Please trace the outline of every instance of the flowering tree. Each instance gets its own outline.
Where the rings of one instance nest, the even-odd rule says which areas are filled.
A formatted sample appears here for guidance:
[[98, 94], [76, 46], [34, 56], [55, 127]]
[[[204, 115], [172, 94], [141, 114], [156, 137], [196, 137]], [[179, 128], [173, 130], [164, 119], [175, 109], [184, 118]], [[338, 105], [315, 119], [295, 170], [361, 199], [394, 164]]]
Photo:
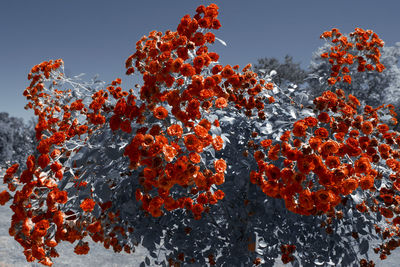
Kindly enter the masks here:
[[[144, 83], [128, 90], [122, 90], [122, 80], [118, 78], [108, 84], [96, 81], [85, 83], [64, 76], [62, 60], [44, 62], [33, 67], [28, 77], [31, 82], [24, 92], [39, 121], [35, 128], [38, 143], [37, 151], [27, 157], [26, 166], [12, 165], [7, 170], [3, 180], [9, 190], [0, 193], [0, 204], [12, 200], [11, 208], [14, 212], [9, 233], [23, 248], [27, 261], [38, 261], [45, 265], [52, 265], [52, 258], [57, 257], [57, 244], [63, 241], [76, 243], [75, 254], [87, 254], [89, 250], [88, 238], [118, 252], [132, 253], [139, 242], [150, 251], [143, 265], [170, 264], [246, 265], [273, 264], [280, 253], [283, 262], [301, 265], [351, 265], [358, 260], [361, 266], [374, 266], [368, 258], [369, 241], [372, 237], [384, 241], [376, 250], [383, 260], [398, 244], [399, 203], [398, 188], [398, 133], [390, 130], [389, 125], [396, 123], [392, 106], [361, 107], [357, 98], [338, 88], [344, 82], [351, 83], [351, 73], [346, 65], [353, 65], [353, 58], [369, 70], [383, 71], [384, 67], [379, 60], [379, 51], [383, 43], [374, 32], [358, 29], [347, 38], [334, 29], [321, 35], [332, 42], [332, 53], [321, 55], [333, 65], [329, 90], [313, 100], [297, 89], [277, 87], [268, 75], [260, 78], [248, 65], [243, 68], [219, 65], [217, 53], [209, 51], [208, 45], [219, 39], [210, 31], [219, 29], [218, 6], [212, 4], [207, 7], [199, 6], [193, 18], [187, 15], [182, 18], [175, 32], [153, 32], [136, 42], [136, 50], [126, 61], [127, 76], [138, 72]], [[304, 108], [313, 103], [314, 109]]]

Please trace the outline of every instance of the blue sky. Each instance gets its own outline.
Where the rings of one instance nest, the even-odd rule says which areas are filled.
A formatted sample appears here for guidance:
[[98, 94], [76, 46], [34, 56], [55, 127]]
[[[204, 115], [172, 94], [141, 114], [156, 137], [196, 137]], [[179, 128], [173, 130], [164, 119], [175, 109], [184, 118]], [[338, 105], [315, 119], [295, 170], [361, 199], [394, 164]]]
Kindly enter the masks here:
[[[97, 73], [101, 79], [108, 82], [118, 77], [124, 78], [124, 63], [126, 58], [133, 53], [136, 41], [153, 30], [165, 31], [170, 29], [175, 31], [181, 17], [187, 14], [193, 15], [196, 7], [201, 4], [205, 5], [215, 2], [220, 8], [220, 19], [222, 27], [214, 33], [228, 44], [226, 48], [217, 42], [210, 50], [218, 52], [222, 63], [243, 66], [249, 63], [256, 63], [258, 58], [267, 57], [275, 57], [281, 59], [287, 54], [291, 54], [296, 62], [301, 62], [305, 69], [308, 65], [313, 51], [324, 43], [318, 38], [322, 32], [337, 26], [344, 34], [353, 31], [355, 27], [374, 30], [389, 47], [400, 41], [400, 21], [398, 13], [400, 9], [400, 1], [396, 0], [377, 1], [367, 0], [338, 0], [334, 1], [316, 0], [268, 0], [250, 1], [228, 0], [216, 1], [160, 0], [154, 1], [114, 0], [87, 0], [51, 1], [47, 0], [27, 1], [0, 1], [0, 93], [0, 111], [7, 111], [11, 116], [22, 117], [26, 120], [33, 116], [32, 110], [27, 111], [23, 108], [26, 103], [22, 93], [29, 83], [26, 78], [31, 67], [45, 60], [63, 58], [66, 70], [72, 75], [86, 73], [87, 80]], [[134, 84], [127, 84], [128, 89]]]

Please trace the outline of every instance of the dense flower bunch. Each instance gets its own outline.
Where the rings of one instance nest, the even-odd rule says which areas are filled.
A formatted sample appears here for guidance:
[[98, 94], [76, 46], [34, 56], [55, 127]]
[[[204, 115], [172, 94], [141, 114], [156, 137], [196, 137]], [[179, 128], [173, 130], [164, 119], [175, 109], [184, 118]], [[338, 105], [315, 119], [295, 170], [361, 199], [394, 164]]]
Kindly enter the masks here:
[[[375, 192], [374, 184], [376, 179], [382, 178], [379, 168], [382, 161], [394, 172], [390, 179], [395, 181], [399, 151], [394, 150], [393, 145], [399, 145], [400, 139], [398, 133], [389, 131], [389, 126], [382, 121], [379, 114], [384, 112], [384, 105], [375, 109], [366, 105], [362, 114], [358, 114], [357, 109], [359, 105], [358, 99], [351, 95], [346, 98], [344, 92], [340, 89], [335, 93], [328, 91], [314, 100], [317, 110], [317, 117], [307, 117], [298, 121], [293, 124], [293, 129], [281, 136], [281, 142], [272, 146], [272, 140], [262, 140], [260, 144], [262, 149], [253, 153], [259, 165], [259, 172], [252, 171], [251, 181], [261, 187], [264, 193], [270, 196], [284, 199], [288, 209], [294, 212], [305, 215], [312, 215], [329, 212], [341, 202], [343, 196], [349, 195], [358, 188]], [[390, 218], [394, 216], [387, 207], [377, 207], [376, 204], [370, 203], [374, 208], [385, 212], [386, 217]], [[268, 162], [276, 161], [280, 158], [284, 159], [284, 169]], [[390, 188], [382, 189], [378, 196], [387, 195], [386, 190], [396, 189], [397, 184], [394, 182]], [[393, 107], [389, 106], [384, 114], [389, 116], [393, 115]], [[394, 190], [388, 195], [393, 198], [390, 204], [394, 203]], [[390, 118], [392, 123], [394, 118]]]
[[[154, 117], [154, 121], [146, 118], [147, 126], [138, 130], [130, 143], [125, 149], [125, 154], [130, 160], [130, 167], [134, 169], [143, 166], [142, 177], [143, 193], [139, 188], [136, 192], [136, 199], [142, 201], [144, 209], [156, 217], [162, 216], [162, 206], [169, 211], [183, 207], [193, 212], [195, 218], [199, 218], [204, 210], [204, 205], [215, 204], [225, 196], [221, 190], [214, 191], [210, 190], [213, 185], [221, 185], [224, 181], [224, 173], [226, 169], [225, 159], [214, 160], [214, 172], [207, 168], [201, 171], [199, 163], [201, 163], [203, 151], [210, 147], [217, 151], [222, 149], [224, 140], [219, 136], [213, 136], [209, 133], [212, 127], [219, 127], [218, 120], [210, 121], [204, 116], [212, 109], [222, 109], [228, 106], [228, 102], [233, 102], [239, 110], [245, 107], [247, 116], [251, 116], [254, 108], [258, 110], [259, 117], [263, 117], [264, 106], [261, 96], [256, 96], [264, 89], [272, 89], [273, 85], [265, 82], [252, 72], [249, 64], [240, 73], [237, 67], [217, 65], [218, 53], [208, 51], [207, 43], [215, 43], [215, 35], [211, 32], [204, 32], [209, 29], [218, 29], [220, 25], [218, 18], [218, 7], [212, 4], [207, 7], [201, 6], [196, 9], [197, 14], [192, 18], [188, 15], [183, 17], [175, 32], [168, 31], [164, 34], [154, 31], [137, 42], [136, 52], [126, 60], [127, 75], [133, 74], [135, 68], [142, 74], [144, 83], [140, 90], [140, 99], [146, 103], [147, 112]], [[124, 118], [129, 119], [131, 112], [125, 100], [119, 99], [115, 107], [113, 116], [110, 120], [111, 129], [116, 130], [123, 127]], [[170, 196], [170, 189], [176, 184], [189, 189], [191, 195], [198, 195], [194, 202], [192, 197], [182, 197], [175, 199]], [[152, 196], [150, 191], [157, 188], [156, 196]], [[161, 103], [168, 103], [168, 111]], [[198, 194], [201, 190], [206, 192]], [[169, 119], [171, 124], [166, 123]]]
[[384, 43], [378, 36], [377, 34], [370, 30], [364, 30], [357, 27], [354, 32], [350, 33], [348, 37], [343, 35], [338, 29], [334, 28], [330, 31], [325, 32], [319, 37], [330, 41], [332, 44], [330, 53], [322, 53], [321, 58], [328, 58], [332, 68], [331, 76], [328, 80], [329, 85], [333, 85], [337, 82], [343, 81], [349, 84], [351, 83], [351, 77], [349, 68], [356, 60], [358, 63], [357, 71], [361, 72], [375, 70], [379, 72], [383, 72], [384, 66], [380, 62], [381, 51], [378, 48], [383, 47]]
[[[238, 66], [220, 65], [218, 53], [209, 51], [208, 45], [219, 39], [210, 31], [219, 29], [218, 5], [198, 6], [195, 16], [185, 15], [175, 31], [153, 32], [136, 42], [136, 51], [125, 62], [127, 76], [138, 72], [143, 78], [143, 85], [126, 91], [121, 88], [122, 81], [118, 77], [104, 88], [93, 88], [76, 83], [63, 75], [63, 60], [47, 61], [33, 67], [27, 78], [32, 81], [23, 93], [29, 102], [26, 108], [32, 108], [39, 120], [36, 126], [37, 153], [28, 157], [24, 168], [15, 163], [5, 172], [4, 181], [13, 195], [6, 191], [0, 193], [0, 205], [12, 200], [11, 208], [14, 212], [9, 232], [24, 248], [27, 261], [37, 260], [44, 265], [52, 265], [51, 258], [59, 256], [55, 248], [60, 241], [77, 242], [75, 254], [88, 254], [90, 245], [82, 240], [87, 236], [116, 252], [132, 252], [135, 244], [129, 241], [134, 231], [134, 222], [123, 219], [121, 213], [125, 212], [119, 195], [127, 195], [140, 202], [143, 213], [157, 219], [166, 214], [189, 212], [197, 221], [210, 212], [211, 207], [224, 199], [225, 193], [222, 188], [229, 165], [224, 158], [215, 158], [216, 153], [222, 153], [225, 144], [218, 115], [224, 110], [235, 111], [254, 121], [268, 122], [276, 112], [278, 103], [284, 103], [288, 114], [295, 118], [300, 112], [292, 110], [296, 103], [266, 78], [262, 79], [247, 65], [241, 71]], [[356, 208], [362, 212], [378, 212], [388, 219], [389, 228], [383, 231], [384, 239], [398, 234], [400, 203], [399, 188], [400, 152], [394, 148], [400, 144], [400, 134], [389, 130], [388, 123], [396, 123], [392, 106], [373, 108], [366, 105], [361, 113], [358, 99], [338, 89], [335, 93], [328, 91], [314, 100], [315, 109], [311, 113], [316, 115], [297, 120], [280, 138], [280, 142], [262, 138], [262, 132], [252, 134], [259, 144], [252, 140], [248, 144], [257, 162], [258, 171], [250, 171], [250, 182], [259, 186], [268, 197], [284, 199], [287, 209], [297, 214], [339, 216], [340, 208], [344, 209], [346, 197], [361, 193], [363, 201], [358, 202]], [[359, 61], [359, 71], [370, 70], [382, 71], [384, 67], [379, 62], [379, 48], [384, 44], [373, 32], [356, 29], [349, 40], [334, 29], [323, 34], [322, 38], [332, 38], [332, 53], [324, 55], [332, 65], [331, 86], [342, 79], [350, 84], [351, 77], [345, 64], [353, 64], [353, 57]], [[294, 260], [295, 244], [282, 244], [282, 262], [287, 263]], [[398, 245], [392, 238], [381, 251], [383, 256]], [[213, 266], [218, 262], [217, 255], [209, 254], [208, 263]], [[114, 142], [112, 146], [102, 147], [105, 137]], [[185, 255], [179, 252], [178, 260], [184, 263]], [[133, 194], [125, 194], [128, 187], [134, 187]], [[189, 235], [192, 230], [186, 226], [184, 235]], [[255, 258], [254, 265], [262, 263], [261, 258]], [[213, 217], [213, 225], [221, 228]], [[123, 188], [126, 181], [130, 186]], [[82, 159], [92, 158], [91, 162]]]

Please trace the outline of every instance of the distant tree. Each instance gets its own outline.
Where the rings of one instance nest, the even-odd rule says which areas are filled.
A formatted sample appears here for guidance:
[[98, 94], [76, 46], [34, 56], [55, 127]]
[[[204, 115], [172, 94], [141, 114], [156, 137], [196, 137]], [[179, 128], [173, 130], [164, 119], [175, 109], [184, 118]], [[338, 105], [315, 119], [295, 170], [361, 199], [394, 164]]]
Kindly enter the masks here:
[[264, 58], [258, 59], [258, 63], [254, 66], [256, 71], [260, 74], [270, 74], [271, 71], [275, 70], [276, 74], [272, 76], [272, 81], [278, 85], [278, 86], [282, 86], [286, 83], [292, 83], [298, 85], [304, 83], [304, 80], [307, 76], [307, 72], [300, 67], [300, 63], [294, 63], [292, 56], [286, 55], [282, 64], [278, 59], [273, 57], [271, 58]]
[[[344, 83], [342, 87], [346, 92], [355, 96], [362, 102], [368, 105], [375, 106], [379, 103], [385, 103], [394, 105], [398, 114], [400, 111], [400, 69], [398, 64], [400, 57], [400, 43], [397, 43], [396, 46], [390, 47], [382, 47], [380, 62], [386, 67], [382, 72], [378, 72], [374, 71], [370, 72], [357, 72], [357, 64], [353, 64], [349, 69], [353, 73], [351, 84]], [[308, 86], [313, 97], [321, 95], [322, 92], [328, 90], [327, 78], [329, 78], [331, 71], [331, 66], [328, 61], [320, 56], [323, 53], [330, 52], [328, 45], [324, 45], [314, 52], [312, 58], [309, 68]]]
[[22, 118], [10, 117], [7, 112], [0, 112], [0, 166], [5, 166], [6, 162], [10, 161], [22, 163], [31, 152], [32, 152], [36, 145], [35, 142], [34, 122], [32, 121], [27, 124], [25, 124]]

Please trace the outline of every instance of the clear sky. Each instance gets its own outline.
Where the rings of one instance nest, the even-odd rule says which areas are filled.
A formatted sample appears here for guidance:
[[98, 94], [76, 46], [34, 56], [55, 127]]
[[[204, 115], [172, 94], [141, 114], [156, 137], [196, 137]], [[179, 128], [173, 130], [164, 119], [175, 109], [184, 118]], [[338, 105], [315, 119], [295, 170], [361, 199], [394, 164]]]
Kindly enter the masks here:
[[194, 15], [196, 6], [215, 2], [220, 7], [219, 16], [222, 26], [215, 34], [227, 43], [227, 48], [217, 42], [210, 50], [220, 53], [220, 63], [244, 66], [248, 63], [256, 63], [258, 58], [267, 57], [275, 57], [281, 59], [287, 54], [292, 55], [295, 62], [300, 62], [305, 69], [308, 65], [313, 51], [324, 43], [318, 38], [322, 32], [335, 27], [346, 33], [353, 31], [355, 27], [374, 30], [389, 47], [400, 41], [400, 0], [337, 0], [333, 1], [321, 0], [225, 0], [219, 1], [155, 0], [70, 0], [66, 1], [56, 0], [16, 0], [12, 1], [0, 1], [0, 93], [0, 111], [6, 111], [12, 116], [22, 117], [26, 120], [33, 116], [33, 112], [24, 110], [25, 99], [22, 95], [23, 90], [28, 86], [27, 75], [32, 66], [46, 60], [63, 58], [67, 74], [74, 75], [86, 73], [86, 80], [98, 73], [100, 79], [108, 82], [118, 77], [124, 78], [124, 63], [126, 58], [133, 53], [136, 41], [153, 30], [175, 30], [181, 17], [186, 14]]

